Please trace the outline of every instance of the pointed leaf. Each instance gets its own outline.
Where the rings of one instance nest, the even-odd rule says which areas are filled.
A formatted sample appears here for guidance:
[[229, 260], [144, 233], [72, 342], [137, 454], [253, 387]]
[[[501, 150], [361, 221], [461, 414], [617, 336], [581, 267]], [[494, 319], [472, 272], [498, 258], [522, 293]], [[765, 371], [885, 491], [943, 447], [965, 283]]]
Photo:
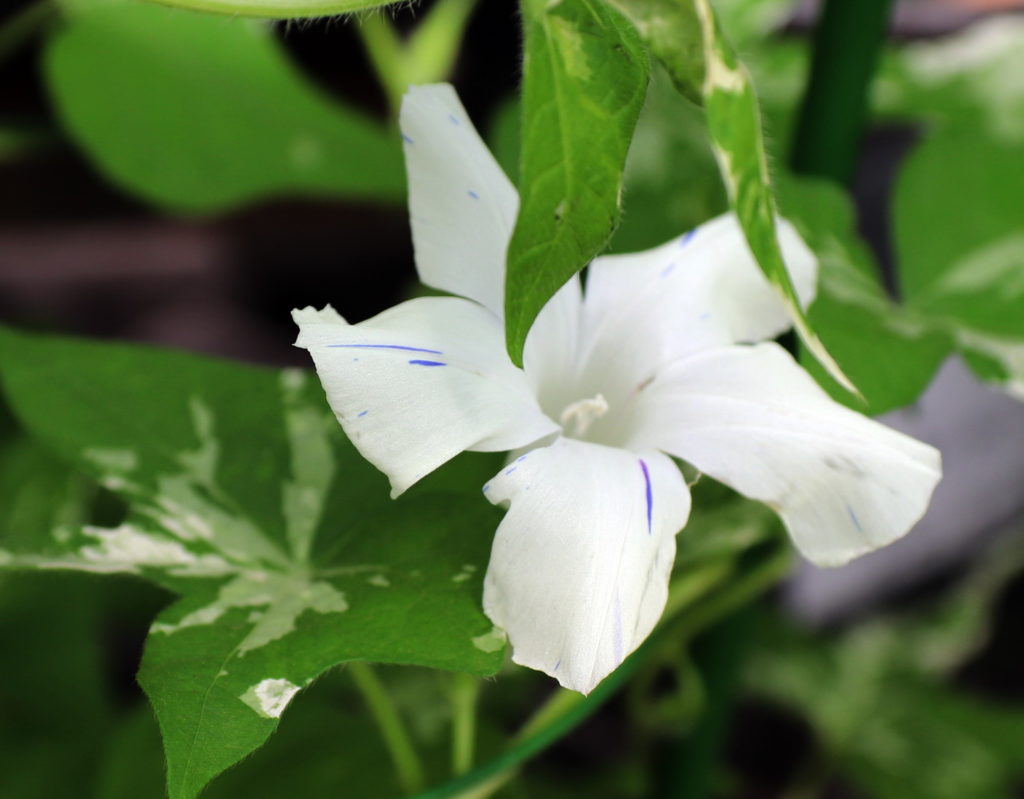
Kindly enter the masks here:
[[634, 29], [620, 13], [596, 0], [524, 0], [522, 6], [525, 28], [522, 142], [520, 172], [521, 207], [508, 251], [505, 302], [507, 344], [512, 360], [521, 366], [523, 345], [532, 322], [551, 296], [605, 247], [619, 220], [623, 168], [646, 89], [649, 71], [646, 53]]
[[694, 103], [701, 104], [703, 97], [702, 91], [704, 80], [704, 45], [701, 24], [694, 5], [690, 0], [608, 0], [631, 21], [649, 49], [667, 69], [678, 91]]
[[856, 389], [829, 354], [810, 326], [785, 265], [775, 232], [776, 205], [771, 188], [757, 99], [749, 75], [724, 36], [708, 0], [693, 0], [702, 26], [705, 63], [703, 97], [712, 144], [731, 203], [740, 221], [752, 252], [763, 272], [780, 293], [803, 343], [834, 379], [852, 393]]
[[[902, 285], [908, 306], [948, 332], [966, 353], [978, 352], [991, 367], [981, 376], [1002, 384], [1008, 392], [1024, 400], [1024, 231], [1019, 210], [1024, 206], [1024, 164], [1020, 146], [985, 137], [978, 131], [949, 130], [936, 131], [911, 155], [897, 183], [894, 205], [895, 235]], [[978, 359], [968, 361], [977, 368]], [[970, 146], [971, 157], [964, 156]]]

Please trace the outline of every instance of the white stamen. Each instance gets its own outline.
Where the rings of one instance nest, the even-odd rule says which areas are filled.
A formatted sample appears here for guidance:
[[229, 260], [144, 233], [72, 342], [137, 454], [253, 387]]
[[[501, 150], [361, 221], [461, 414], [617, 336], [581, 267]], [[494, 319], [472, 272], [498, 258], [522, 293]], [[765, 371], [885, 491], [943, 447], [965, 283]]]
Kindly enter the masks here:
[[580, 400], [570, 404], [561, 413], [559, 421], [568, 437], [581, 438], [594, 422], [606, 414], [609, 409], [609, 405], [602, 394], [598, 393], [594, 397]]

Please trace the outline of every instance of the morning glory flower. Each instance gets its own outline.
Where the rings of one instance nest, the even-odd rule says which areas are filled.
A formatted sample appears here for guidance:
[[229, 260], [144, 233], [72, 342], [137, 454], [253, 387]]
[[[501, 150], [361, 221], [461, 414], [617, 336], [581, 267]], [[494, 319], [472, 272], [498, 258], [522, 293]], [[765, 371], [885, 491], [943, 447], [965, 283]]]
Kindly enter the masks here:
[[[483, 489], [487, 499], [508, 509], [494, 539], [484, 590], [484, 610], [508, 635], [515, 662], [546, 672], [568, 688], [587, 693], [649, 635], [664, 608], [677, 535], [691, 510], [688, 487], [672, 457], [678, 458], [751, 498], [769, 504], [782, 518], [797, 548], [816, 565], [838, 565], [901, 537], [922, 516], [941, 471], [938, 451], [834, 403], [773, 339], [791, 325], [782, 303], [756, 266], [735, 217], [727, 214], [648, 252], [597, 258], [589, 267], [585, 293], [575, 276], [548, 302], [528, 334], [522, 370], [513, 365], [504, 349], [503, 308], [505, 253], [518, 210], [518, 194], [483, 144], [450, 85], [411, 88], [401, 110], [417, 271], [425, 284], [459, 296], [417, 298], [352, 326], [331, 308], [295, 310], [299, 346], [309, 350], [333, 411], [360, 453], [390, 477], [393, 497], [462, 451], [511, 451], [507, 464]], [[791, 225], [780, 220], [777, 231], [802, 301], [813, 299], [818, 264]]]

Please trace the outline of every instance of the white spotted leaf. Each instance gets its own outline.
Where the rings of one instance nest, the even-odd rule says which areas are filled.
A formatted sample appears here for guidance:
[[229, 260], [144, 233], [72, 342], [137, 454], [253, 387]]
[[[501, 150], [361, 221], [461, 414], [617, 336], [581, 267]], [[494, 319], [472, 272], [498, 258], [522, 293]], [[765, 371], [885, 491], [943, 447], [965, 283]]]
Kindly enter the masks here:
[[[488, 637], [493, 627], [480, 610], [481, 580], [498, 514], [476, 491], [496, 467], [490, 457], [460, 460], [398, 501], [391, 501], [384, 478], [356, 454], [331, 415], [316, 380], [305, 371], [252, 368], [169, 351], [0, 331], [0, 380], [14, 413], [29, 432], [58, 455], [128, 502], [129, 515], [114, 528], [60, 523], [45, 547], [35, 539], [0, 556], [0, 569], [59, 569], [137, 575], [180, 595], [151, 625], [139, 679], [155, 710], [164, 737], [170, 799], [194, 798], [208, 781], [263, 744], [294, 695], [330, 667], [353, 660], [410, 664], [488, 675], [502, 663], [505, 648]], [[469, 490], [458, 495], [444, 489], [450, 482]]]
[[785, 264], [775, 231], [776, 205], [770, 181], [758, 102], [749, 74], [725, 37], [708, 0], [693, 0], [701, 24], [704, 58], [703, 101], [711, 142], [732, 207], [738, 217], [751, 250], [764, 274], [780, 293], [789, 311], [802, 342], [833, 378], [849, 391], [857, 391], [812, 329]]

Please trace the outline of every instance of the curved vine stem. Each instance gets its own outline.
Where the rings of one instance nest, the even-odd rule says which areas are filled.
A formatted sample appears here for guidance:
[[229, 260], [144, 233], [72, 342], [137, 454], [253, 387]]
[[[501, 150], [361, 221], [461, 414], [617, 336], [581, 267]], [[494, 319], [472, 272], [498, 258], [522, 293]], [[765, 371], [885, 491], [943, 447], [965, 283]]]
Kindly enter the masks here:
[[[664, 636], [689, 639], [750, 601], [777, 582], [789, 570], [791, 555], [788, 543], [775, 541], [770, 544], [771, 551], [748, 569], [734, 574], [732, 569], [724, 569], [722, 563], [714, 562], [695, 572], [678, 577], [670, 589], [669, 608], [682, 608], [677, 617], [663, 624], [614, 672], [587, 697], [561, 688], [526, 722], [505, 752], [470, 772], [449, 782], [418, 794], [414, 799], [486, 799], [513, 777], [521, 765], [568, 734], [613, 696], [644, 661], [648, 652], [660, 644]], [[673, 594], [683, 592], [694, 603], [687, 606], [678, 599], [673, 602]], [[714, 579], [702, 574], [706, 568]]]
[[363, 697], [374, 721], [378, 727], [385, 745], [394, 764], [400, 785], [405, 793], [410, 794], [422, 790], [425, 783], [424, 769], [417, 753], [407, 733], [399, 715], [388, 693], [370, 665], [364, 662], [355, 661], [348, 663], [348, 670], [357, 688]]

